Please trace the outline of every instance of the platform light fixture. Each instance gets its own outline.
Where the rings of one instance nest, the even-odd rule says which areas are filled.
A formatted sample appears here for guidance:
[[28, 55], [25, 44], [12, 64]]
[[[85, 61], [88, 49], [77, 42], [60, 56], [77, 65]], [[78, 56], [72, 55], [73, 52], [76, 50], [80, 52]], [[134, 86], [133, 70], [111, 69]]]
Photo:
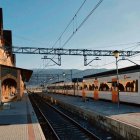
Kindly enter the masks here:
[[63, 73], [63, 77], [64, 76], [67, 74]]
[[120, 52], [118, 50], [115, 50], [113, 53], [116, 59], [117, 57], [118, 59]]

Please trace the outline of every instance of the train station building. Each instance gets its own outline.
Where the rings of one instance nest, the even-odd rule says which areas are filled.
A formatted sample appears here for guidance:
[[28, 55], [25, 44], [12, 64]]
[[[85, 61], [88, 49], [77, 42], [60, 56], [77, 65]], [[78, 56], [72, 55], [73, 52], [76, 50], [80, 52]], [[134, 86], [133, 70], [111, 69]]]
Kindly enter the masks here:
[[[25, 82], [28, 82], [32, 74], [32, 70], [29, 70], [16, 67], [16, 55], [12, 53], [12, 31], [10, 30], [4, 30], [3, 25], [3, 15], [2, 8], [0, 8], [0, 103], [2, 102], [6, 102], [14, 100], [18, 100], [21, 99], [24, 92], [25, 87]], [[8, 46], [8, 50], [6, 49]]]

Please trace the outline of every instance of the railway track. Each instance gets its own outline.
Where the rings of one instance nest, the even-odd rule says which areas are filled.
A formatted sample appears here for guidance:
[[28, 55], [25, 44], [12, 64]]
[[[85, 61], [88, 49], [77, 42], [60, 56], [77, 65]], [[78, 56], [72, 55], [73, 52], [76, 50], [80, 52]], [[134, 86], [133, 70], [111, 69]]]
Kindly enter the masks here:
[[49, 127], [50, 130], [49, 130], [51, 134], [51, 138], [47, 138], [49, 139], [56, 140], [74, 140], [78, 139], [83, 140], [99, 140], [101, 139], [94, 134], [89, 131], [81, 126], [81, 125], [71, 118], [62, 112], [52, 106], [48, 103], [45, 102], [40, 96], [36, 95], [32, 95], [31, 94], [30, 99], [34, 107], [35, 108], [37, 109], [41, 117], [42, 117]]

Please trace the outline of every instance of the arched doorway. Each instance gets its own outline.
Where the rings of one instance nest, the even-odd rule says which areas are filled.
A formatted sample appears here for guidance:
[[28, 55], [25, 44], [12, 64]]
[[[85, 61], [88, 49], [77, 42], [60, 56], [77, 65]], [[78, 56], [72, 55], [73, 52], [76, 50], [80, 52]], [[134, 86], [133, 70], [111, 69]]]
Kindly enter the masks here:
[[17, 83], [14, 79], [8, 78], [6, 79], [2, 82], [2, 96], [4, 100], [10, 100], [14, 98], [17, 92]]

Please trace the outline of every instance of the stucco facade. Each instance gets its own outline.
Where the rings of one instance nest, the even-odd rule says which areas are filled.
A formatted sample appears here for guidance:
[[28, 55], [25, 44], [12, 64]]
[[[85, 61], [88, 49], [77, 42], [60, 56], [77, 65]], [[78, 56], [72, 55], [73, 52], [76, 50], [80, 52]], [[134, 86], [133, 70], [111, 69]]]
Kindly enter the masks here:
[[[12, 53], [12, 32], [9, 30], [4, 30], [3, 27], [3, 17], [2, 8], [0, 8], [0, 103], [1, 101], [4, 102], [11, 101], [14, 99], [18, 100], [21, 99], [24, 92], [24, 84], [25, 80], [27, 83], [33, 71], [15, 67], [16, 66], [16, 58], [15, 54]], [[10, 49], [5, 49], [7, 47]]]

